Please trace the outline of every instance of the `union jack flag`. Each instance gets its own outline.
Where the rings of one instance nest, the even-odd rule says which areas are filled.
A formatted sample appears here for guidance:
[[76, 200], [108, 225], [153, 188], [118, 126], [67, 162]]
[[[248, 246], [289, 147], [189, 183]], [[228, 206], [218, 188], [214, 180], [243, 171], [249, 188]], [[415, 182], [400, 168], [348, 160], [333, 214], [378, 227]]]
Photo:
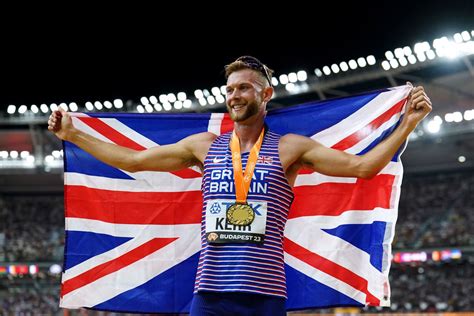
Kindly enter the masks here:
[[[60, 306], [64, 308], [86, 307], [103, 310], [152, 313], [189, 311], [200, 248], [200, 226], [202, 205], [200, 173], [192, 168], [175, 172], [143, 172], [131, 173], [106, 165], [71, 143], [64, 141], [65, 161], [65, 190], [66, 240]], [[372, 180], [326, 176], [307, 170], [301, 171], [294, 186], [295, 197], [286, 226], [284, 245], [288, 295], [287, 310], [336, 306], [386, 306], [390, 304], [390, 289], [388, 280], [391, 258], [391, 244], [394, 234], [403, 171], [400, 156], [405, 146], [401, 147], [389, 164]], [[279, 134], [295, 133], [308, 136], [329, 147], [360, 155], [368, 151], [392, 133], [402, 116], [410, 87], [402, 86], [343, 98], [321, 101], [270, 111], [266, 119], [269, 128]], [[208, 131], [218, 135], [232, 130], [233, 124], [227, 114], [130, 114], [129, 113], [74, 114], [73, 123], [77, 128], [102, 140], [138, 150], [177, 142], [188, 135]]]

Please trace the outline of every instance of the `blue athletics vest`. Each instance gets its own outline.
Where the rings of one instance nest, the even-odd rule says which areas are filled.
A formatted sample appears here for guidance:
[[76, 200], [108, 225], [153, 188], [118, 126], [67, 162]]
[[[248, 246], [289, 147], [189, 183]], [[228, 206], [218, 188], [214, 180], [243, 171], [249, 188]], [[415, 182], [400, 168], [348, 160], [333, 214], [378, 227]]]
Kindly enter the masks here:
[[[283, 249], [284, 230], [290, 206], [294, 196], [292, 190], [285, 177], [279, 157], [278, 147], [280, 135], [267, 131], [262, 144], [246, 201], [255, 211], [255, 220], [249, 226], [235, 226], [226, 221], [226, 209], [235, 202], [235, 194], [232, 161], [229, 143], [232, 133], [227, 133], [218, 137], [212, 144], [204, 162], [204, 172], [202, 185], [203, 203], [201, 234], [201, 250], [194, 291], [237, 292], [245, 292], [286, 297], [286, 285]], [[249, 153], [242, 153], [242, 168], [245, 169]]]

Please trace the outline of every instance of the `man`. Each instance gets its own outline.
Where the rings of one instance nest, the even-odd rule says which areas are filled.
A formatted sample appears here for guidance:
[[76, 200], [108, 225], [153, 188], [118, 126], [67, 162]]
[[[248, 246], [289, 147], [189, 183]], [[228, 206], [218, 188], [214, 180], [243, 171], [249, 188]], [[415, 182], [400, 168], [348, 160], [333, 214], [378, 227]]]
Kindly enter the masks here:
[[290, 206], [293, 199], [292, 187], [300, 168], [307, 167], [325, 175], [370, 178], [383, 169], [416, 126], [431, 110], [431, 103], [421, 86], [412, 89], [403, 120], [392, 135], [364, 155], [359, 156], [328, 148], [307, 137], [291, 134], [281, 136], [269, 131], [265, 124], [266, 106], [273, 94], [271, 79], [272, 70], [252, 56], [243, 56], [226, 66], [227, 90], [227, 109], [234, 124], [234, 132], [218, 136], [208, 132], [189, 136], [174, 144], [137, 151], [101, 141], [74, 128], [69, 114], [61, 109], [52, 113], [48, 122], [48, 129], [54, 132], [59, 138], [73, 143], [90, 153], [100, 160], [113, 166], [128, 171], [172, 171], [194, 166], [199, 166], [203, 173], [203, 205], [201, 241], [202, 245], [195, 285], [195, 294], [191, 308], [191, 315], [285, 315], [286, 290], [283, 257], [283, 232]]

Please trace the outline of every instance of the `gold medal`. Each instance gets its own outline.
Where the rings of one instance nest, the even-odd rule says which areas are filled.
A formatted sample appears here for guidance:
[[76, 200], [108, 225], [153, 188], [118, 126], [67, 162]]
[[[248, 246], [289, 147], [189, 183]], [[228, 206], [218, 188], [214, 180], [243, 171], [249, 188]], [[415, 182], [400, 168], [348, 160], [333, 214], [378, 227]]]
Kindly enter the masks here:
[[235, 203], [227, 209], [226, 215], [228, 223], [235, 225], [243, 226], [250, 225], [253, 221], [255, 217], [255, 212], [250, 205], [242, 203]]
[[264, 136], [264, 129], [262, 129], [260, 133], [259, 137], [250, 152], [246, 167], [244, 172], [242, 172], [242, 165], [240, 149], [240, 142], [234, 130], [230, 143], [234, 175], [234, 181], [236, 193], [236, 203], [229, 207], [226, 212], [227, 221], [232, 224], [242, 226], [250, 225], [253, 221], [255, 217], [255, 212], [250, 205], [246, 202], [252, 178]]

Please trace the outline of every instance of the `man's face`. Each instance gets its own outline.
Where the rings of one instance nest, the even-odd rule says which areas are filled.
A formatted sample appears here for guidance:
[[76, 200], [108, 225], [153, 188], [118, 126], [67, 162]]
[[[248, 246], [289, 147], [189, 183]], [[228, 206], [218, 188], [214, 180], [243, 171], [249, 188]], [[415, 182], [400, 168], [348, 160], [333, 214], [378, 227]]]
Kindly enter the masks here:
[[226, 90], [227, 92], [226, 101], [227, 109], [232, 120], [236, 122], [244, 121], [261, 111], [265, 111], [265, 107], [262, 105], [263, 97], [263, 91], [264, 87], [259, 76], [255, 71], [249, 69], [245, 69], [234, 72], [228, 77]]

